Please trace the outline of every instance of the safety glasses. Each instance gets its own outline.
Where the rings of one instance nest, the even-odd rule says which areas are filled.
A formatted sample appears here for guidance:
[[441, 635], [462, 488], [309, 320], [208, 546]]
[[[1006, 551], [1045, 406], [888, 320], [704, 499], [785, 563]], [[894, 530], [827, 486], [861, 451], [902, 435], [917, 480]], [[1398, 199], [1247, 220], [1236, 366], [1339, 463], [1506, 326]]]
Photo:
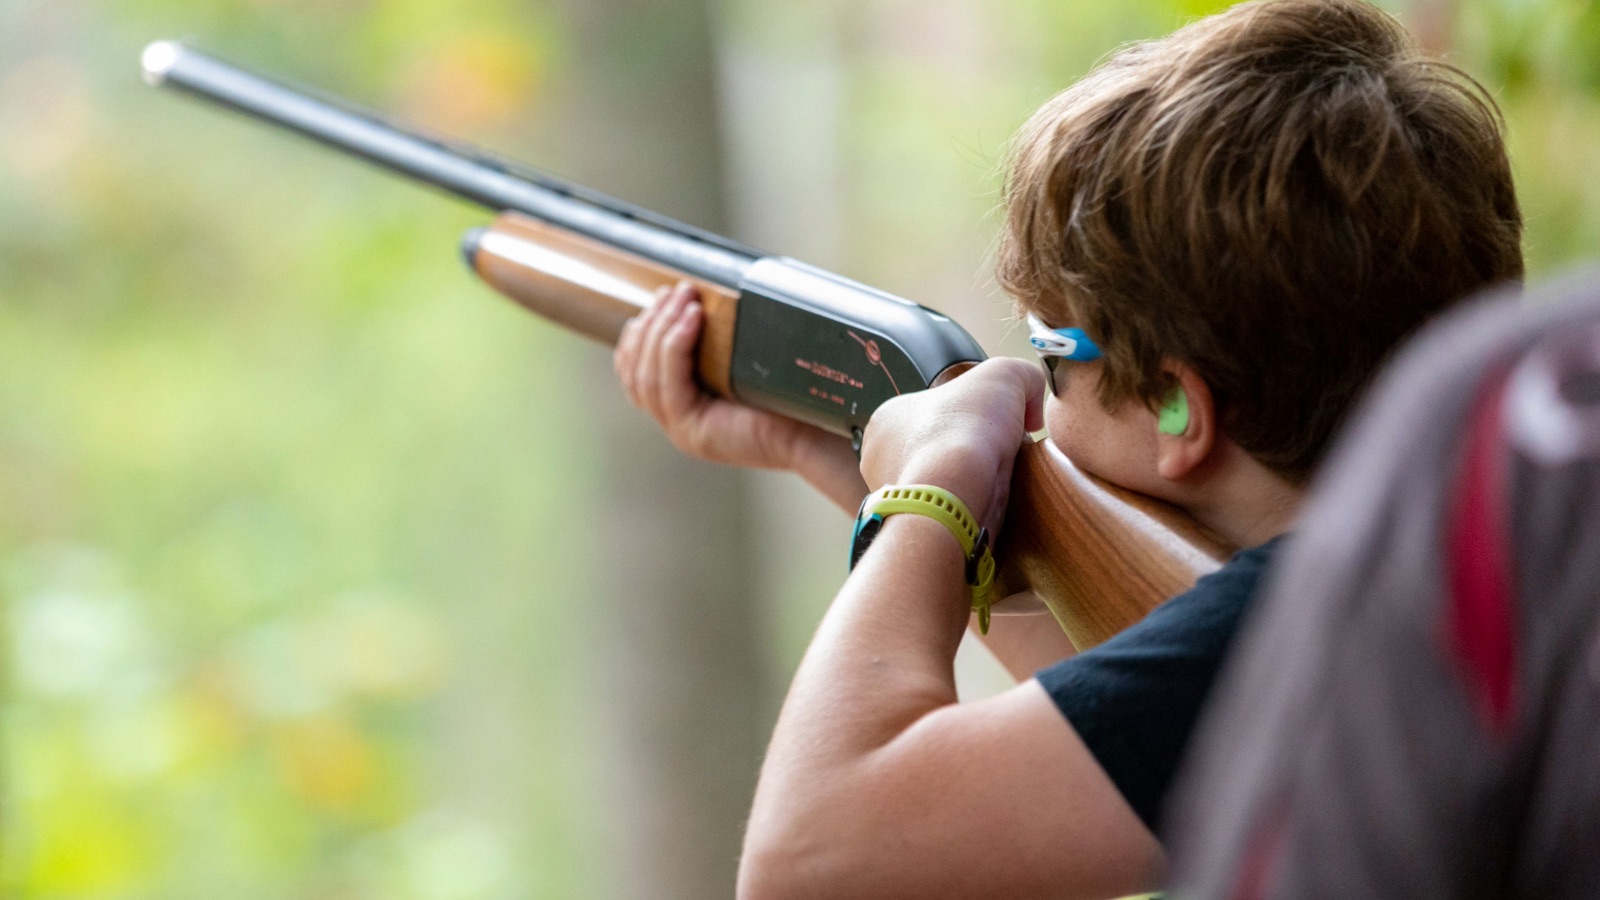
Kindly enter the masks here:
[[1091, 362], [1103, 357], [1100, 349], [1079, 327], [1051, 329], [1030, 313], [1026, 318], [1030, 329], [1030, 343], [1039, 355], [1047, 375], [1047, 380], [1053, 395], [1059, 396], [1061, 390], [1057, 380], [1057, 371], [1062, 361]]

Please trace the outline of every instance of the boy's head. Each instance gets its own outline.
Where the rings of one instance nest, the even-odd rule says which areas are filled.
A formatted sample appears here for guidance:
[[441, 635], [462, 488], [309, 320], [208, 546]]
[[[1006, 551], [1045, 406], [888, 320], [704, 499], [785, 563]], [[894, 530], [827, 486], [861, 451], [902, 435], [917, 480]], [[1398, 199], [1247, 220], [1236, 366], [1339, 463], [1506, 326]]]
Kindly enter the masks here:
[[1424, 57], [1392, 17], [1358, 0], [1262, 0], [1231, 8], [1162, 39], [1126, 48], [1040, 109], [1015, 139], [1007, 191], [1008, 221], [999, 251], [998, 278], [1020, 305], [1054, 327], [1079, 326], [1105, 351], [1098, 400], [1109, 409], [1134, 400], [1157, 407], [1173, 385], [1162, 363], [1174, 360], [1194, 370], [1209, 386], [1222, 432], [1265, 466], [1294, 483], [1305, 479], [1357, 392], [1392, 347], [1433, 314], [1482, 286], [1522, 276], [1521, 223], [1496, 107], [1480, 86], [1451, 66]]

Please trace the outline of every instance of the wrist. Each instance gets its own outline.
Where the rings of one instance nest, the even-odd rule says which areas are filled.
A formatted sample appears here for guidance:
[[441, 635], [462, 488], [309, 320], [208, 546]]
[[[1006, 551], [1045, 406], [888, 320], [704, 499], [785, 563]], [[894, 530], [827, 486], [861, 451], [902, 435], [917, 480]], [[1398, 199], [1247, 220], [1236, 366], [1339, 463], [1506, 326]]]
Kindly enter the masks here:
[[894, 581], [913, 588], [918, 598], [916, 606], [941, 618], [946, 615], [965, 623], [978, 614], [972, 603], [971, 590], [963, 581], [967, 559], [960, 544], [942, 524], [926, 517], [914, 515], [893, 515], [884, 520], [870, 552], [866, 554], [857, 568], [871, 571], [869, 577]]
[[[951, 584], [953, 591], [961, 585], [968, 555], [957, 538], [941, 523], [925, 516], [911, 515], [893, 515], [885, 519], [879, 533], [878, 540], [905, 553], [907, 557], [914, 558], [919, 567], [927, 568], [942, 583]], [[956, 590], [962, 597], [966, 596], [966, 591]]]
[[862, 477], [856, 456], [847, 439], [808, 425], [794, 423], [797, 429], [795, 438], [787, 443], [788, 451], [784, 470], [793, 472], [838, 506], [844, 513], [853, 515], [869, 490]]
[[[971, 608], [979, 613], [980, 631], [987, 633], [995, 565], [988, 532], [959, 498], [942, 487], [926, 483], [885, 486], [869, 494], [861, 504], [852, 538], [850, 564], [853, 569], [892, 520], [896, 528], [904, 532], [908, 527], [895, 520], [907, 518], [920, 519], [945, 532], [961, 553], [961, 581], [967, 585]], [[920, 525], [916, 528], [925, 535], [931, 533]], [[926, 545], [932, 538], [925, 537], [920, 543]]]
[[804, 475], [828, 464], [830, 460], [839, 455], [841, 448], [848, 453], [848, 442], [842, 437], [794, 420], [784, 420], [792, 430], [788, 439], [783, 442], [785, 453], [782, 461], [785, 469]]
[[993, 492], [993, 476], [962, 452], [942, 452], [913, 458], [895, 480], [895, 484], [926, 484], [944, 489], [960, 500], [977, 516], [983, 516]]

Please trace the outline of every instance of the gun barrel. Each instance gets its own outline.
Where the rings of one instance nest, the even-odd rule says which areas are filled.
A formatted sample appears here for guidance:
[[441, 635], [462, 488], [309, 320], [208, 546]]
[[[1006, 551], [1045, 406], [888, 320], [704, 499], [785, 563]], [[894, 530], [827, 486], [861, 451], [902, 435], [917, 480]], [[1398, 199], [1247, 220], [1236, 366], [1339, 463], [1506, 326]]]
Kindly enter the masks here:
[[736, 289], [751, 263], [767, 254], [717, 235], [535, 171], [466, 145], [453, 144], [389, 122], [374, 113], [322, 99], [223, 62], [175, 42], [161, 41], [148, 45], [141, 58], [145, 80], [152, 85], [176, 89], [295, 132], [496, 211], [514, 210], [641, 256], [695, 277]]

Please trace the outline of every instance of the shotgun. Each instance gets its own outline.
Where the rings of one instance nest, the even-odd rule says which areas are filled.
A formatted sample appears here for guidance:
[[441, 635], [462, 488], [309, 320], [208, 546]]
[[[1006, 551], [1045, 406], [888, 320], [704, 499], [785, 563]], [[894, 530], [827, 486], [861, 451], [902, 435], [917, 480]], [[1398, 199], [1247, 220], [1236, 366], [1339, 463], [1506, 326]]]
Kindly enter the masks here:
[[[698, 287], [705, 314], [695, 370], [702, 387], [714, 394], [812, 424], [850, 439], [856, 448], [874, 409], [893, 395], [940, 385], [986, 358], [978, 343], [954, 321], [930, 309], [793, 259], [775, 256], [455, 141], [397, 125], [363, 109], [259, 76], [174, 42], [150, 43], [141, 56], [144, 79], [152, 85], [174, 89], [292, 131], [496, 212], [491, 224], [468, 231], [460, 248], [467, 264], [488, 285], [539, 316], [612, 346], [626, 321], [655, 301], [655, 289], [687, 279]], [[1100, 643], [1218, 566], [1231, 549], [1171, 505], [1108, 484], [1074, 467], [1048, 440], [1025, 445], [1017, 461], [1008, 513], [997, 545], [999, 614], [1038, 611], [1038, 603], [1017, 595], [1029, 594], [1042, 601], [1080, 650]]]

